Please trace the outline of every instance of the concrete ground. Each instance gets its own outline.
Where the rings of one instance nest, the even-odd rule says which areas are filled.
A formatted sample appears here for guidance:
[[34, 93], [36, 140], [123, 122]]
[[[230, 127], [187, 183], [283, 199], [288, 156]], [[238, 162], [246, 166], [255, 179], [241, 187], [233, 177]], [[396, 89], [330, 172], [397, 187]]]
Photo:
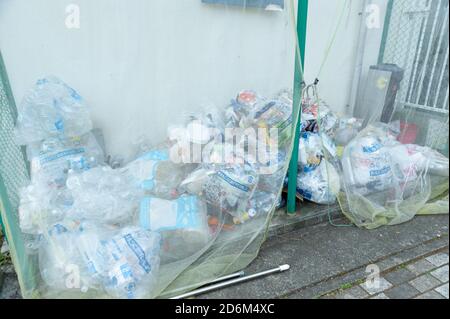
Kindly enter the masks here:
[[[352, 227], [336, 227], [326, 223], [300, 229], [270, 238], [262, 247], [259, 257], [246, 270], [249, 274], [273, 268], [283, 264], [289, 264], [292, 268], [287, 272], [231, 287], [202, 296], [199, 298], [217, 298], [234, 299], [257, 298], [292, 298], [296, 299], [317, 298], [448, 298], [448, 257], [449, 241], [448, 236], [449, 216], [435, 216], [417, 217], [410, 222], [396, 226], [384, 227], [371, 231]], [[334, 224], [345, 223], [345, 220], [335, 220]]]
[[[327, 221], [327, 215], [322, 214], [315, 219], [320, 224], [314, 225], [311, 215], [303, 223], [295, 222], [300, 228], [292, 226], [275, 227], [270, 231], [271, 235], [263, 246], [259, 256], [245, 271], [249, 274], [273, 268], [283, 264], [289, 264], [292, 268], [286, 272], [230, 287], [197, 297], [204, 298], [244, 299], [249, 298], [286, 298], [303, 299], [307, 298], [342, 299], [364, 299], [368, 298], [399, 299], [440, 299], [449, 297], [449, 240], [448, 235], [449, 215], [417, 217], [410, 222], [396, 226], [384, 227], [374, 230], [359, 229], [355, 227], [333, 226]], [[0, 267], [0, 298], [21, 298], [13, 268], [7, 264]], [[340, 217], [334, 220], [334, 224], [345, 224], [346, 220]]]

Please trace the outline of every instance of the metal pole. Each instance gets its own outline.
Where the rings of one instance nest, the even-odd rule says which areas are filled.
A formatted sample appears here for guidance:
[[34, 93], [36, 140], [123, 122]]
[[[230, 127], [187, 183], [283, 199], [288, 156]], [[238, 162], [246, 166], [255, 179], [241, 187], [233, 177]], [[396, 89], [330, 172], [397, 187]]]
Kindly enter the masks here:
[[[296, 191], [297, 185], [299, 141], [301, 121], [301, 94], [303, 78], [303, 73], [299, 70], [304, 69], [304, 67], [306, 40], [308, 5], [308, 0], [298, 0], [297, 21], [297, 35], [299, 44], [300, 54], [296, 54], [295, 65], [294, 87], [293, 108], [293, 117], [294, 121], [298, 116], [298, 120], [294, 136], [293, 144], [293, 151], [289, 168], [288, 196], [287, 197], [287, 212], [290, 214], [296, 214]], [[300, 56], [300, 62], [298, 57], [298, 56]]]
[[291, 267], [288, 265], [283, 265], [279, 267], [274, 269], [261, 272], [255, 274], [234, 279], [222, 282], [209, 286], [192, 291], [175, 297], [169, 299], [183, 299], [191, 297], [222, 288], [228, 287], [229, 286], [259, 278], [273, 274], [286, 271]]
[[243, 277], [245, 274], [244, 270], [239, 272], [235, 273], [221, 277], [211, 281], [206, 281], [177, 289], [171, 291], [166, 294], [170, 295], [191, 289], [197, 289], [214, 284], [228, 280], [240, 277]]

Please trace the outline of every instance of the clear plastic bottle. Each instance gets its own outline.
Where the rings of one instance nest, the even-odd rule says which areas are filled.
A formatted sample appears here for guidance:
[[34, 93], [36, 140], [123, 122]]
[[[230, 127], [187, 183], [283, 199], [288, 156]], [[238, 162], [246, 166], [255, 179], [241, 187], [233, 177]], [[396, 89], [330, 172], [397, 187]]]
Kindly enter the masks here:
[[140, 186], [147, 194], [166, 199], [173, 199], [179, 196], [177, 189], [181, 182], [194, 167], [192, 164], [177, 164], [171, 161], [168, 154], [168, 151], [161, 151], [155, 150], [146, 153], [134, 161], [125, 166], [122, 170], [123, 173], [128, 174], [134, 178], [136, 184]]
[[31, 164], [31, 177], [33, 181], [37, 178], [42, 180], [46, 180], [50, 186], [57, 188], [65, 186], [68, 170], [84, 171], [101, 164], [104, 162], [104, 153], [96, 138], [91, 132], [82, 136], [73, 137], [65, 139], [51, 138], [39, 143], [31, 144], [27, 147], [27, 151]]
[[207, 214], [207, 207], [206, 203], [196, 196], [184, 195], [175, 200], [168, 200], [152, 197], [146, 197], [141, 201], [138, 225], [145, 229], [158, 232], [162, 235], [164, 248], [161, 253], [162, 262], [168, 262], [180, 260], [188, 257], [198, 252], [206, 246], [210, 237]]
[[111, 232], [99, 230], [91, 227], [79, 233], [78, 239], [80, 252], [82, 256], [91, 278], [95, 278], [94, 282], [100, 282], [107, 293], [114, 298], [131, 299], [153, 297], [153, 289], [156, 285], [160, 262], [160, 252], [161, 238], [159, 234], [155, 232], [147, 231], [137, 227], [127, 227], [120, 230]]
[[71, 209], [71, 213], [80, 218], [85, 218], [93, 220], [99, 223], [110, 224], [120, 224], [125, 222], [131, 220], [139, 205], [140, 198], [143, 194], [142, 190], [136, 186], [134, 179], [120, 170], [114, 170], [109, 167], [106, 166], [102, 167], [96, 167], [81, 174], [73, 173], [70, 174], [66, 184], [72, 195], [73, 199], [73, 205]]
[[62, 137], [64, 138], [83, 135], [92, 129], [92, 124], [89, 110], [85, 101], [76, 91], [59, 79], [53, 76], [49, 76], [37, 81], [35, 87], [28, 92], [19, 106], [19, 114], [16, 129], [16, 138], [19, 145], [26, 145], [54, 137]]

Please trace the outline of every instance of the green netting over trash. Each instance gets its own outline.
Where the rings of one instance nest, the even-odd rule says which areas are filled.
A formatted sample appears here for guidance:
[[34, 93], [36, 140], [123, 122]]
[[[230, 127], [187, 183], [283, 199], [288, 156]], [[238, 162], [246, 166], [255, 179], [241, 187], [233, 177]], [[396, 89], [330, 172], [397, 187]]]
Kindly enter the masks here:
[[353, 76], [347, 77], [343, 74], [339, 81], [350, 81], [350, 90], [341, 94], [348, 97], [346, 105], [335, 104], [336, 98], [329, 102], [326, 97], [333, 97], [340, 82], [332, 80], [331, 70], [348, 67], [347, 56], [339, 51], [348, 52], [339, 44], [348, 38], [355, 29], [352, 18], [355, 9], [350, 1], [342, 1], [337, 12], [331, 39], [325, 47], [324, 59], [319, 68], [311, 71], [307, 60], [306, 65], [305, 80], [313, 83], [305, 87], [303, 91], [299, 161], [299, 173], [297, 183], [297, 191], [300, 197], [321, 205], [331, 205], [338, 202], [344, 214], [356, 225], [370, 229], [386, 225], [394, 225], [411, 220], [415, 215], [449, 214], [448, 194], [449, 184], [448, 137], [448, 51], [448, 1], [435, 0], [427, 1], [395, 1], [370, 1], [362, 6], [366, 14], [360, 22], [359, 31], [354, 38], [355, 49], [350, 52], [354, 65]]
[[200, 0], [178, 1], [82, 1], [63, 7], [59, 2], [42, 0], [31, 3], [27, 1], [0, 1], [0, 37], [4, 62], [1, 68], [0, 176], [1, 212], [23, 296], [29, 298], [147, 298], [174, 296], [245, 267], [256, 257], [263, 242], [274, 210], [278, 207], [290, 156], [299, 107], [293, 104], [294, 76], [298, 51], [294, 1], [261, 7], [235, 3], [208, 4]]
[[[386, 16], [381, 27], [383, 31], [381, 40], [376, 39], [377, 34], [369, 29], [366, 34], [361, 51], [368, 67], [362, 69], [358, 86], [358, 91], [353, 115], [363, 120], [363, 128], [353, 140], [345, 146], [341, 162], [341, 170], [344, 177], [343, 193], [339, 196], [340, 202], [347, 216], [358, 225], [371, 228], [383, 225], [392, 225], [408, 221], [418, 214], [449, 213], [448, 194], [449, 163], [448, 158], [448, 31], [448, 2], [439, 0], [413, 2], [406, 1], [392, 1], [386, 8]], [[370, 45], [377, 41], [381, 50], [376, 60], [370, 60]]]
[[[66, 6], [54, 0], [26, 1], [0, 1], [0, 42], [4, 63], [0, 63], [0, 211], [24, 298], [150, 298], [175, 296], [246, 267], [256, 257], [265, 238], [274, 210], [284, 202], [280, 195], [294, 147], [298, 145], [298, 174], [287, 178], [296, 180], [298, 198], [321, 206], [339, 207], [352, 224], [369, 229], [406, 222], [418, 215], [449, 214], [448, 55], [448, 0], [294, 1], [111, 0], [77, 1]], [[296, 19], [299, 2], [303, 7], [309, 2], [306, 52], [300, 52]], [[301, 134], [294, 144], [294, 129], [298, 128]], [[300, 62], [305, 58], [305, 76]]]

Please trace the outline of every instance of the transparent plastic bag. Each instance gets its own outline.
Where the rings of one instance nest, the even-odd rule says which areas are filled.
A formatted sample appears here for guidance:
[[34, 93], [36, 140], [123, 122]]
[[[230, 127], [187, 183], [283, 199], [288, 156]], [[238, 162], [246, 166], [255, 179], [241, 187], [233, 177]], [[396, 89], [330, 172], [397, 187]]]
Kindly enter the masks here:
[[156, 286], [157, 276], [160, 262], [159, 255], [161, 236], [157, 233], [146, 231], [136, 227], [128, 227], [120, 229], [102, 228], [90, 223], [71, 221], [65, 221], [51, 227], [40, 245], [39, 258], [41, 275], [46, 285], [55, 291], [80, 291], [88, 296], [92, 294], [91, 289], [104, 296], [128, 299], [143, 298], [147, 296], [152, 296], [152, 287]]
[[80, 174], [74, 173], [70, 174], [67, 182], [67, 186], [73, 198], [73, 204], [70, 208], [70, 214], [77, 218], [93, 220], [98, 223], [117, 224], [122, 224], [130, 221], [136, 213], [138, 208], [140, 199], [144, 193], [135, 182], [133, 178], [119, 170], [114, 170], [108, 167], [97, 167]]
[[78, 235], [78, 240], [81, 242], [80, 249], [90, 276], [98, 279], [103, 289], [112, 297], [126, 299], [134, 299], [150, 297], [154, 294], [154, 290], [157, 281], [160, 261], [159, 254], [161, 242], [161, 238], [159, 234], [155, 232], [146, 231], [138, 227], [127, 227], [113, 232], [109, 232], [109, 235], [104, 235], [98, 231], [88, 233], [93, 229], [83, 230]]
[[65, 189], [56, 189], [49, 187], [45, 180], [40, 182], [35, 181], [20, 191], [20, 202], [18, 210], [19, 216], [19, 225], [23, 233], [37, 235], [44, 231], [52, 224], [63, 219], [70, 208], [71, 208], [73, 201], [71, 194]]
[[302, 198], [318, 204], [332, 204], [336, 202], [336, 197], [340, 190], [340, 178], [338, 173], [332, 164], [330, 164], [327, 160], [323, 159], [317, 167], [311, 169], [306, 167], [301, 170], [297, 178], [297, 192]]
[[[25, 197], [24, 204], [31, 206], [38, 218], [28, 226], [38, 251], [31, 254], [25, 248], [27, 235], [16, 224], [17, 203], [20, 195], [11, 182], [20, 171], [7, 165], [11, 158], [27, 168], [20, 155], [20, 147], [10, 138], [15, 122], [15, 113], [8, 102], [6, 127], [0, 120], [0, 149], [8, 153], [7, 162], [0, 152], [0, 197], [7, 203], [6, 226], [17, 253], [14, 258], [24, 297], [49, 298], [141, 298], [168, 297], [200, 286], [219, 277], [242, 269], [255, 259], [264, 240], [281, 191], [291, 153], [292, 137], [299, 116], [293, 105], [294, 79], [300, 75], [296, 53], [295, 3], [286, 3], [284, 11], [269, 11], [226, 4], [212, 5], [195, 0], [180, 1], [119, 1], [106, 4], [101, 9], [91, 1], [80, 5], [82, 14], [81, 31], [96, 24], [96, 32], [79, 33], [64, 26], [65, 21], [50, 15], [60, 10], [45, 0], [40, 0], [27, 5], [30, 13], [39, 11], [44, 20], [62, 24], [52, 43], [48, 44], [48, 24], [39, 24], [23, 33], [7, 25], [12, 21], [22, 21], [24, 2], [0, 2], [1, 11], [7, 14], [0, 19], [0, 36], [14, 98], [26, 97], [27, 102], [19, 107], [18, 139], [29, 147], [30, 159], [39, 158], [42, 147], [55, 146], [49, 155], [71, 149], [73, 139], [80, 135], [80, 147], [86, 148], [86, 155], [64, 156], [55, 165], [31, 174], [43, 179], [48, 188], [68, 195], [67, 207], [62, 205], [62, 212], [50, 192], [26, 195], [37, 202], [35, 210]], [[139, 220], [139, 207], [144, 198], [151, 198], [152, 208], [148, 215], [159, 218], [171, 227], [147, 231]], [[24, 90], [36, 79], [37, 72], [53, 72], [78, 88], [85, 101], [59, 80], [48, 78], [29, 94]], [[40, 47], [33, 59], [40, 62], [30, 68], [29, 61], [15, 51], [19, 46], [12, 39], [17, 39], [31, 47]], [[97, 141], [104, 157], [88, 155], [91, 140], [81, 141], [97, 129], [101, 130], [105, 142]], [[65, 272], [72, 265], [79, 268], [80, 284], [66, 285]], [[60, 234], [48, 233], [55, 223], [66, 227]], [[133, 250], [127, 240], [130, 234], [141, 249]], [[167, 19], [148, 18], [154, 13], [159, 17], [174, 17], [169, 24]], [[173, 37], [179, 27], [185, 37]], [[4, 72], [0, 67], [0, 83], [3, 88]], [[153, 270], [148, 271], [141, 267], [147, 262]], [[66, 226], [68, 219], [79, 227]], [[15, 33], [4, 37], [3, 29]], [[0, 104], [2, 115], [5, 108], [2, 98]], [[194, 224], [183, 223], [191, 217]], [[247, 86], [250, 90], [235, 94]], [[59, 107], [50, 103], [54, 97]]]
[[49, 76], [37, 81], [35, 86], [24, 98], [19, 110], [16, 133], [18, 143], [22, 145], [29, 144], [55, 137], [62, 137], [67, 138], [76, 136], [80, 136], [92, 130], [92, 124], [88, 107], [84, 99], [73, 89], [59, 79], [53, 76]]
[[191, 164], [178, 164], [173, 162], [169, 156], [169, 150], [152, 150], [142, 155], [137, 159], [126, 165], [121, 171], [127, 175], [134, 179], [136, 185], [138, 185], [145, 193], [168, 199], [173, 199], [179, 196], [178, 191], [178, 187], [182, 181], [195, 166]]
[[162, 245], [161, 256], [163, 264], [169, 261], [178, 261], [190, 256], [204, 247], [212, 237], [208, 226], [207, 213], [207, 205], [195, 196], [188, 196], [184, 195], [175, 200], [166, 200], [158, 198], [145, 197], [141, 202], [139, 214], [138, 225], [144, 229], [159, 232], [162, 237]]
[[250, 197], [254, 191], [258, 181], [258, 176], [253, 168], [249, 165], [228, 165], [218, 170], [201, 168], [195, 171], [190, 175], [181, 183], [180, 187], [186, 190], [190, 194], [199, 196], [212, 205], [232, 214], [236, 210], [243, 206]]
[[104, 163], [105, 159], [103, 150], [96, 138], [91, 132], [82, 136], [63, 139], [55, 138], [49, 139], [33, 144], [27, 146], [27, 151], [31, 164], [31, 180], [35, 179], [46, 180], [51, 187], [64, 187], [69, 169], [70, 170], [81, 172]]

